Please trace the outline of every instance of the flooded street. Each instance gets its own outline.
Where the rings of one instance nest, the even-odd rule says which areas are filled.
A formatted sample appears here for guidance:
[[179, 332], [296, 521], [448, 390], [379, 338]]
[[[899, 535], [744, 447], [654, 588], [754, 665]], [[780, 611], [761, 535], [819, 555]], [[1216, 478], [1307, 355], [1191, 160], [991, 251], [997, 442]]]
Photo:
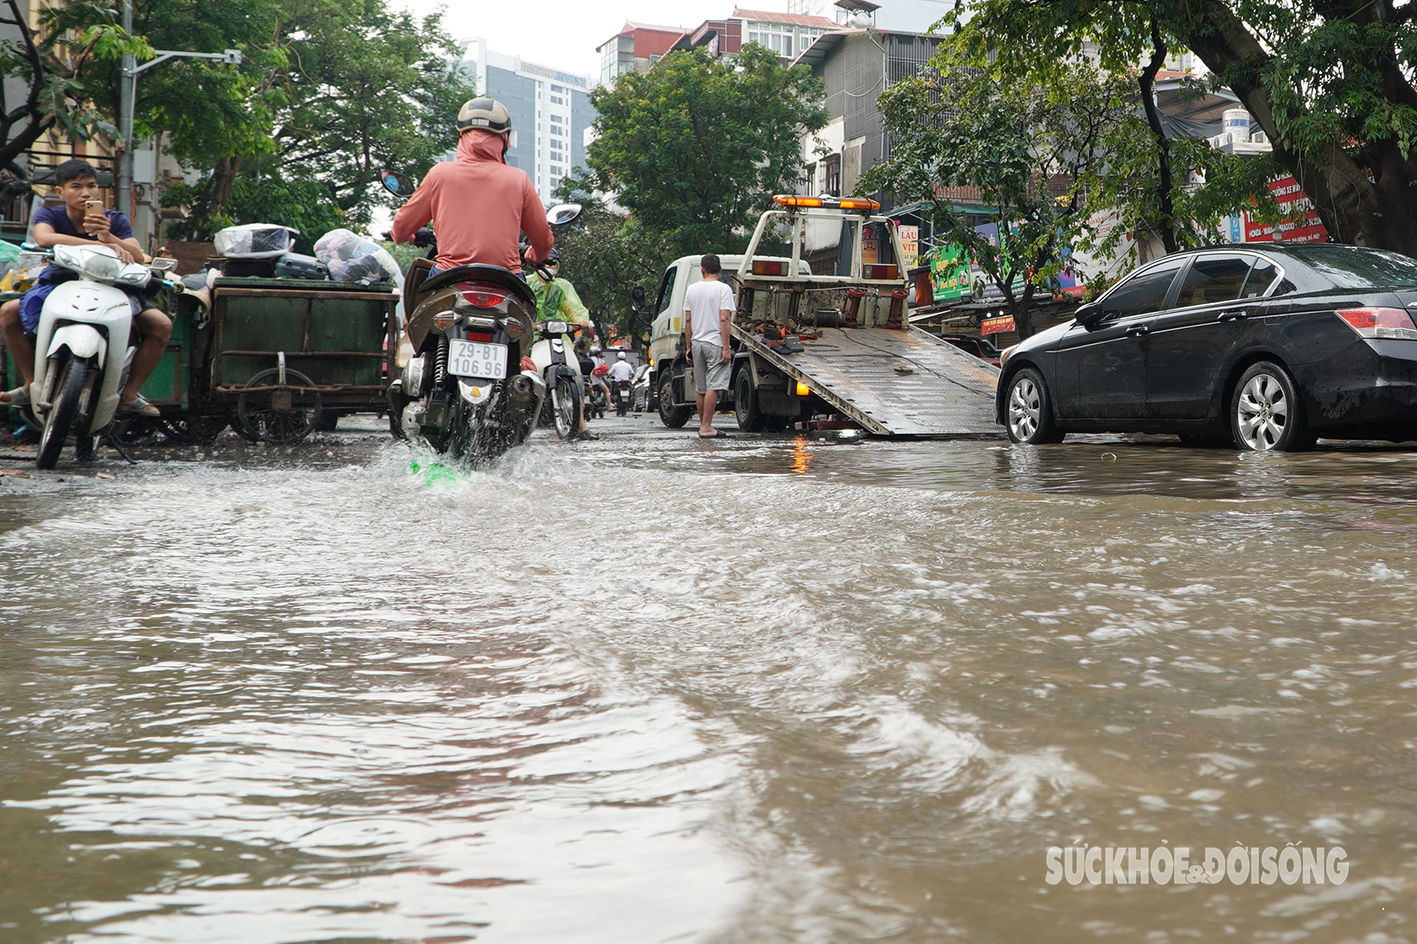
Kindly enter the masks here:
[[[598, 421], [602, 442], [563, 446], [544, 433], [488, 470], [455, 474], [374, 433], [333, 435], [286, 450], [229, 444], [211, 456], [185, 452], [0, 478], [0, 942], [7, 944], [257, 944], [413, 942], [824, 944], [839, 942], [1417, 942], [1417, 450], [1366, 443], [1277, 456], [1186, 448], [1165, 437], [1080, 437], [1054, 447], [740, 436], [713, 444], [640, 417]], [[1194, 867], [1214, 848], [1248, 869], [1177, 884], [1181, 847]], [[1290, 882], [1275, 863], [1287, 847], [1317, 855], [1319, 867]], [[1131, 881], [1118, 848], [1147, 859]]]

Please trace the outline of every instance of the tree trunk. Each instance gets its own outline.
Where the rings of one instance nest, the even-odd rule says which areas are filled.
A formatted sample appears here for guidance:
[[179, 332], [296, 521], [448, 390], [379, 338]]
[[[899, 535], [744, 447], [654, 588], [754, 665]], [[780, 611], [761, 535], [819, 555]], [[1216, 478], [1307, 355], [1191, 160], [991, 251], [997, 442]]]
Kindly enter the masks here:
[[1167, 55], [1167, 46], [1161, 34], [1157, 20], [1153, 17], [1151, 26], [1153, 46], [1153, 56], [1140, 74], [1138, 80], [1145, 113], [1156, 142], [1158, 172], [1157, 183], [1157, 193], [1160, 212], [1159, 233], [1167, 255], [1176, 252], [1179, 248], [1176, 238], [1174, 220], [1173, 183], [1169, 145], [1169, 141], [1161, 122], [1154, 95], [1154, 81]]

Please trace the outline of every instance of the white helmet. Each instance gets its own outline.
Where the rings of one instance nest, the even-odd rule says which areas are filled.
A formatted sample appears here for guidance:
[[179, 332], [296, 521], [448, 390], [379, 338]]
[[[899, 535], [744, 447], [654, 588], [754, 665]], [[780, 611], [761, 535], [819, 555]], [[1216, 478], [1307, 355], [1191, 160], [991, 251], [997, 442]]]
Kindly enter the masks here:
[[619, 352], [617, 355], [617, 360], [625, 360], [626, 358], [624, 352]]
[[481, 129], [497, 134], [507, 135], [511, 128], [511, 120], [509, 110], [499, 102], [490, 98], [483, 97], [470, 100], [464, 103], [459, 112], [456, 125], [459, 133], [472, 129]]

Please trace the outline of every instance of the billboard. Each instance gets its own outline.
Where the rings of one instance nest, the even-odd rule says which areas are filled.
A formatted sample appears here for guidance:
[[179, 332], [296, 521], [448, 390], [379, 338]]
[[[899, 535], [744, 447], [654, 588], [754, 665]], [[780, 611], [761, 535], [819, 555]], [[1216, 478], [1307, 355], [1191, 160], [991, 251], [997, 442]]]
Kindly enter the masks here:
[[1263, 225], [1252, 220], [1247, 212], [1244, 217], [1244, 241], [1249, 242], [1267, 241], [1326, 242], [1329, 236], [1310, 200], [1292, 175], [1272, 180], [1269, 186], [1286, 218], [1276, 226]]

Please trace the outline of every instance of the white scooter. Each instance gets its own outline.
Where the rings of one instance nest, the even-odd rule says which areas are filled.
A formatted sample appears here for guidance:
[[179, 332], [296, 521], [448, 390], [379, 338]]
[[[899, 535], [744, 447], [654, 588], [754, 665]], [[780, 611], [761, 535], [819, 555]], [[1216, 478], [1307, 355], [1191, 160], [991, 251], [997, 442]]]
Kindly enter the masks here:
[[68, 436], [75, 436], [77, 459], [92, 459], [99, 436], [112, 423], [138, 341], [132, 330], [138, 295], [159, 281], [179, 293], [184, 290], [180, 282], [166, 282], [160, 274], [176, 266], [174, 259], [155, 259], [150, 265], [121, 263], [113, 249], [104, 245], [84, 246], [58, 245], [48, 254], [51, 264], [70, 271], [77, 278], [59, 283], [45, 299], [37, 327], [35, 375], [31, 390], [31, 410], [43, 426], [37, 461], [39, 469], [54, 468]]
[[572, 326], [563, 321], [550, 321], [537, 324], [538, 338], [533, 345], [529, 355], [545, 382], [548, 392], [543, 410], [551, 412], [549, 419], [562, 441], [575, 437], [581, 428], [582, 386], [578, 361], [569, 336]]

